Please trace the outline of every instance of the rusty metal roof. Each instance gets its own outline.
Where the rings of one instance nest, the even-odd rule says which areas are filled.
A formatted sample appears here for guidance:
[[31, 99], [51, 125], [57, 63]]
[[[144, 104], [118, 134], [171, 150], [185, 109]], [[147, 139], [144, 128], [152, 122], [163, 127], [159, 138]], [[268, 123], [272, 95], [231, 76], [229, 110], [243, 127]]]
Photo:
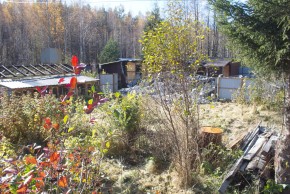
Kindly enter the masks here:
[[[33, 88], [39, 86], [39, 87], [44, 86], [49, 86], [66, 85], [70, 83], [70, 79], [75, 76], [70, 75], [72, 76], [64, 76], [44, 77], [37, 77], [29, 79], [25, 79], [14, 81], [10, 80], [0, 81], [0, 86], [3, 86], [12, 89], [29, 88]], [[76, 76], [77, 78], [77, 83], [81, 83], [94, 82], [100, 79], [98, 79], [85, 76]], [[59, 83], [60, 78], [64, 78], [64, 81], [59, 84], [58, 81]]]

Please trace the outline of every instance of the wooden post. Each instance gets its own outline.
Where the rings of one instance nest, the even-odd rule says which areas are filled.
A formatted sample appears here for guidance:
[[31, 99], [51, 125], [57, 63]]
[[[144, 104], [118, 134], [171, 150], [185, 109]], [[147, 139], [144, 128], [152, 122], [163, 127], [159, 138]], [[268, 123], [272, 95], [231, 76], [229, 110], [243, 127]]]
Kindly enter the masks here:
[[88, 96], [88, 87], [86, 82], [85, 85], [85, 95]]

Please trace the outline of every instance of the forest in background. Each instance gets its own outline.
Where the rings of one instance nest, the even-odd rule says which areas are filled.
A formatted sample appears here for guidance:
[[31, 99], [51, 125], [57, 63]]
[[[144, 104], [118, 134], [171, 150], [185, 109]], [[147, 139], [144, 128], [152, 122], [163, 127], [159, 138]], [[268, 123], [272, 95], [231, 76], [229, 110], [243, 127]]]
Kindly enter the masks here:
[[[80, 61], [87, 63], [99, 63], [100, 54], [107, 42], [111, 39], [118, 42], [122, 59], [128, 57], [142, 58], [142, 49], [139, 41], [146, 27], [154, 27], [152, 23], [160, 21], [162, 10], [157, 6], [144, 15], [141, 14], [134, 16], [129, 12], [126, 14], [122, 6], [106, 9], [102, 7], [92, 7], [87, 4], [81, 4], [81, 2], [70, 4], [63, 3], [62, 1], [50, 0], [46, 2], [30, 2], [24, 1], [6, 2], [0, 3], [0, 64], [6, 65], [31, 64], [36, 64], [40, 63], [40, 55], [43, 48], [57, 48], [62, 51], [62, 63], [69, 63], [71, 56], [75, 55], [79, 56]], [[188, 12], [194, 13], [195, 20], [200, 22], [200, 27], [207, 28], [205, 39], [200, 47], [204, 53], [212, 57], [230, 57], [230, 53], [226, 46], [226, 38], [219, 33], [216, 24], [215, 13], [207, 7], [203, 5], [200, 0], [185, 1]]]

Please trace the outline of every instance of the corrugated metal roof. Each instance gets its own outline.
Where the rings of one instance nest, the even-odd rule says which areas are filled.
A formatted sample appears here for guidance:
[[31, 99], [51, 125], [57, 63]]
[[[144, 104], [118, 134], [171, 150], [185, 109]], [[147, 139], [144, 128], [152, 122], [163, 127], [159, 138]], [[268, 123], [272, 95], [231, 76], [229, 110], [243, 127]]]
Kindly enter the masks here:
[[100, 63], [101, 67], [103, 65], [108, 65], [120, 62], [127, 62], [125, 61], [130, 62], [140, 62], [141, 60], [142, 59], [128, 58], [119, 58], [119, 60], [118, 61], [114, 61], [101, 64]]
[[[46, 77], [29, 79], [13, 81], [0, 81], [0, 86], [3, 86], [11, 89], [24, 88], [33, 88], [39, 86], [39, 87], [44, 86], [51, 86], [62, 85], [66, 85], [70, 83], [70, 79], [75, 76], [66, 76], [64, 77], [58, 76], [56, 77]], [[77, 78], [77, 83], [95, 82], [96, 81], [100, 79], [97, 79], [85, 76], [76, 76]], [[61, 83], [60, 84], [58, 83], [60, 78], [64, 78], [64, 81]]]
[[141, 59], [131, 58], [119, 58], [119, 61], [128, 61], [133, 62], [131, 61], [136, 62], [141, 61]]
[[212, 62], [208, 62], [203, 66], [208, 67], [212, 66], [217, 67], [223, 67], [227, 65], [227, 64], [231, 62], [230, 60], [217, 60]]

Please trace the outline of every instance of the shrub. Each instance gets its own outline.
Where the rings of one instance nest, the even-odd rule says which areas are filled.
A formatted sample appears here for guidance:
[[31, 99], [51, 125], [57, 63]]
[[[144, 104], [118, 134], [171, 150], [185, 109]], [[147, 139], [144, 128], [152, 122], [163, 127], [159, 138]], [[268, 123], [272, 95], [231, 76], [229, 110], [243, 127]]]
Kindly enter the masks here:
[[46, 117], [53, 119], [57, 124], [63, 118], [64, 112], [57, 98], [52, 95], [47, 95], [39, 97], [36, 93], [33, 97], [29, 94], [21, 96], [17, 96], [13, 94], [10, 96], [4, 95], [1, 101], [0, 112], [2, 113], [0, 121], [0, 132], [6, 137], [14, 144], [25, 145], [33, 143], [41, 144], [46, 139], [48, 135], [47, 131], [43, 127], [43, 122]]
[[114, 98], [110, 100], [110, 102], [100, 108], [100, 111], [106, 116], [104, 116], [112, 129], [112, 131], [115, 135], [119, 136], [118, 140], [122, 140], [127, 146], [133, 145], [139, 130], [140, 130], [141, 117], [141, 113], [140, 108], [141, 97], [133, 93], [129, 93], [129, 94], [125, 96], [120, 96], [122, 95], [119, 93], [114, 94]]

